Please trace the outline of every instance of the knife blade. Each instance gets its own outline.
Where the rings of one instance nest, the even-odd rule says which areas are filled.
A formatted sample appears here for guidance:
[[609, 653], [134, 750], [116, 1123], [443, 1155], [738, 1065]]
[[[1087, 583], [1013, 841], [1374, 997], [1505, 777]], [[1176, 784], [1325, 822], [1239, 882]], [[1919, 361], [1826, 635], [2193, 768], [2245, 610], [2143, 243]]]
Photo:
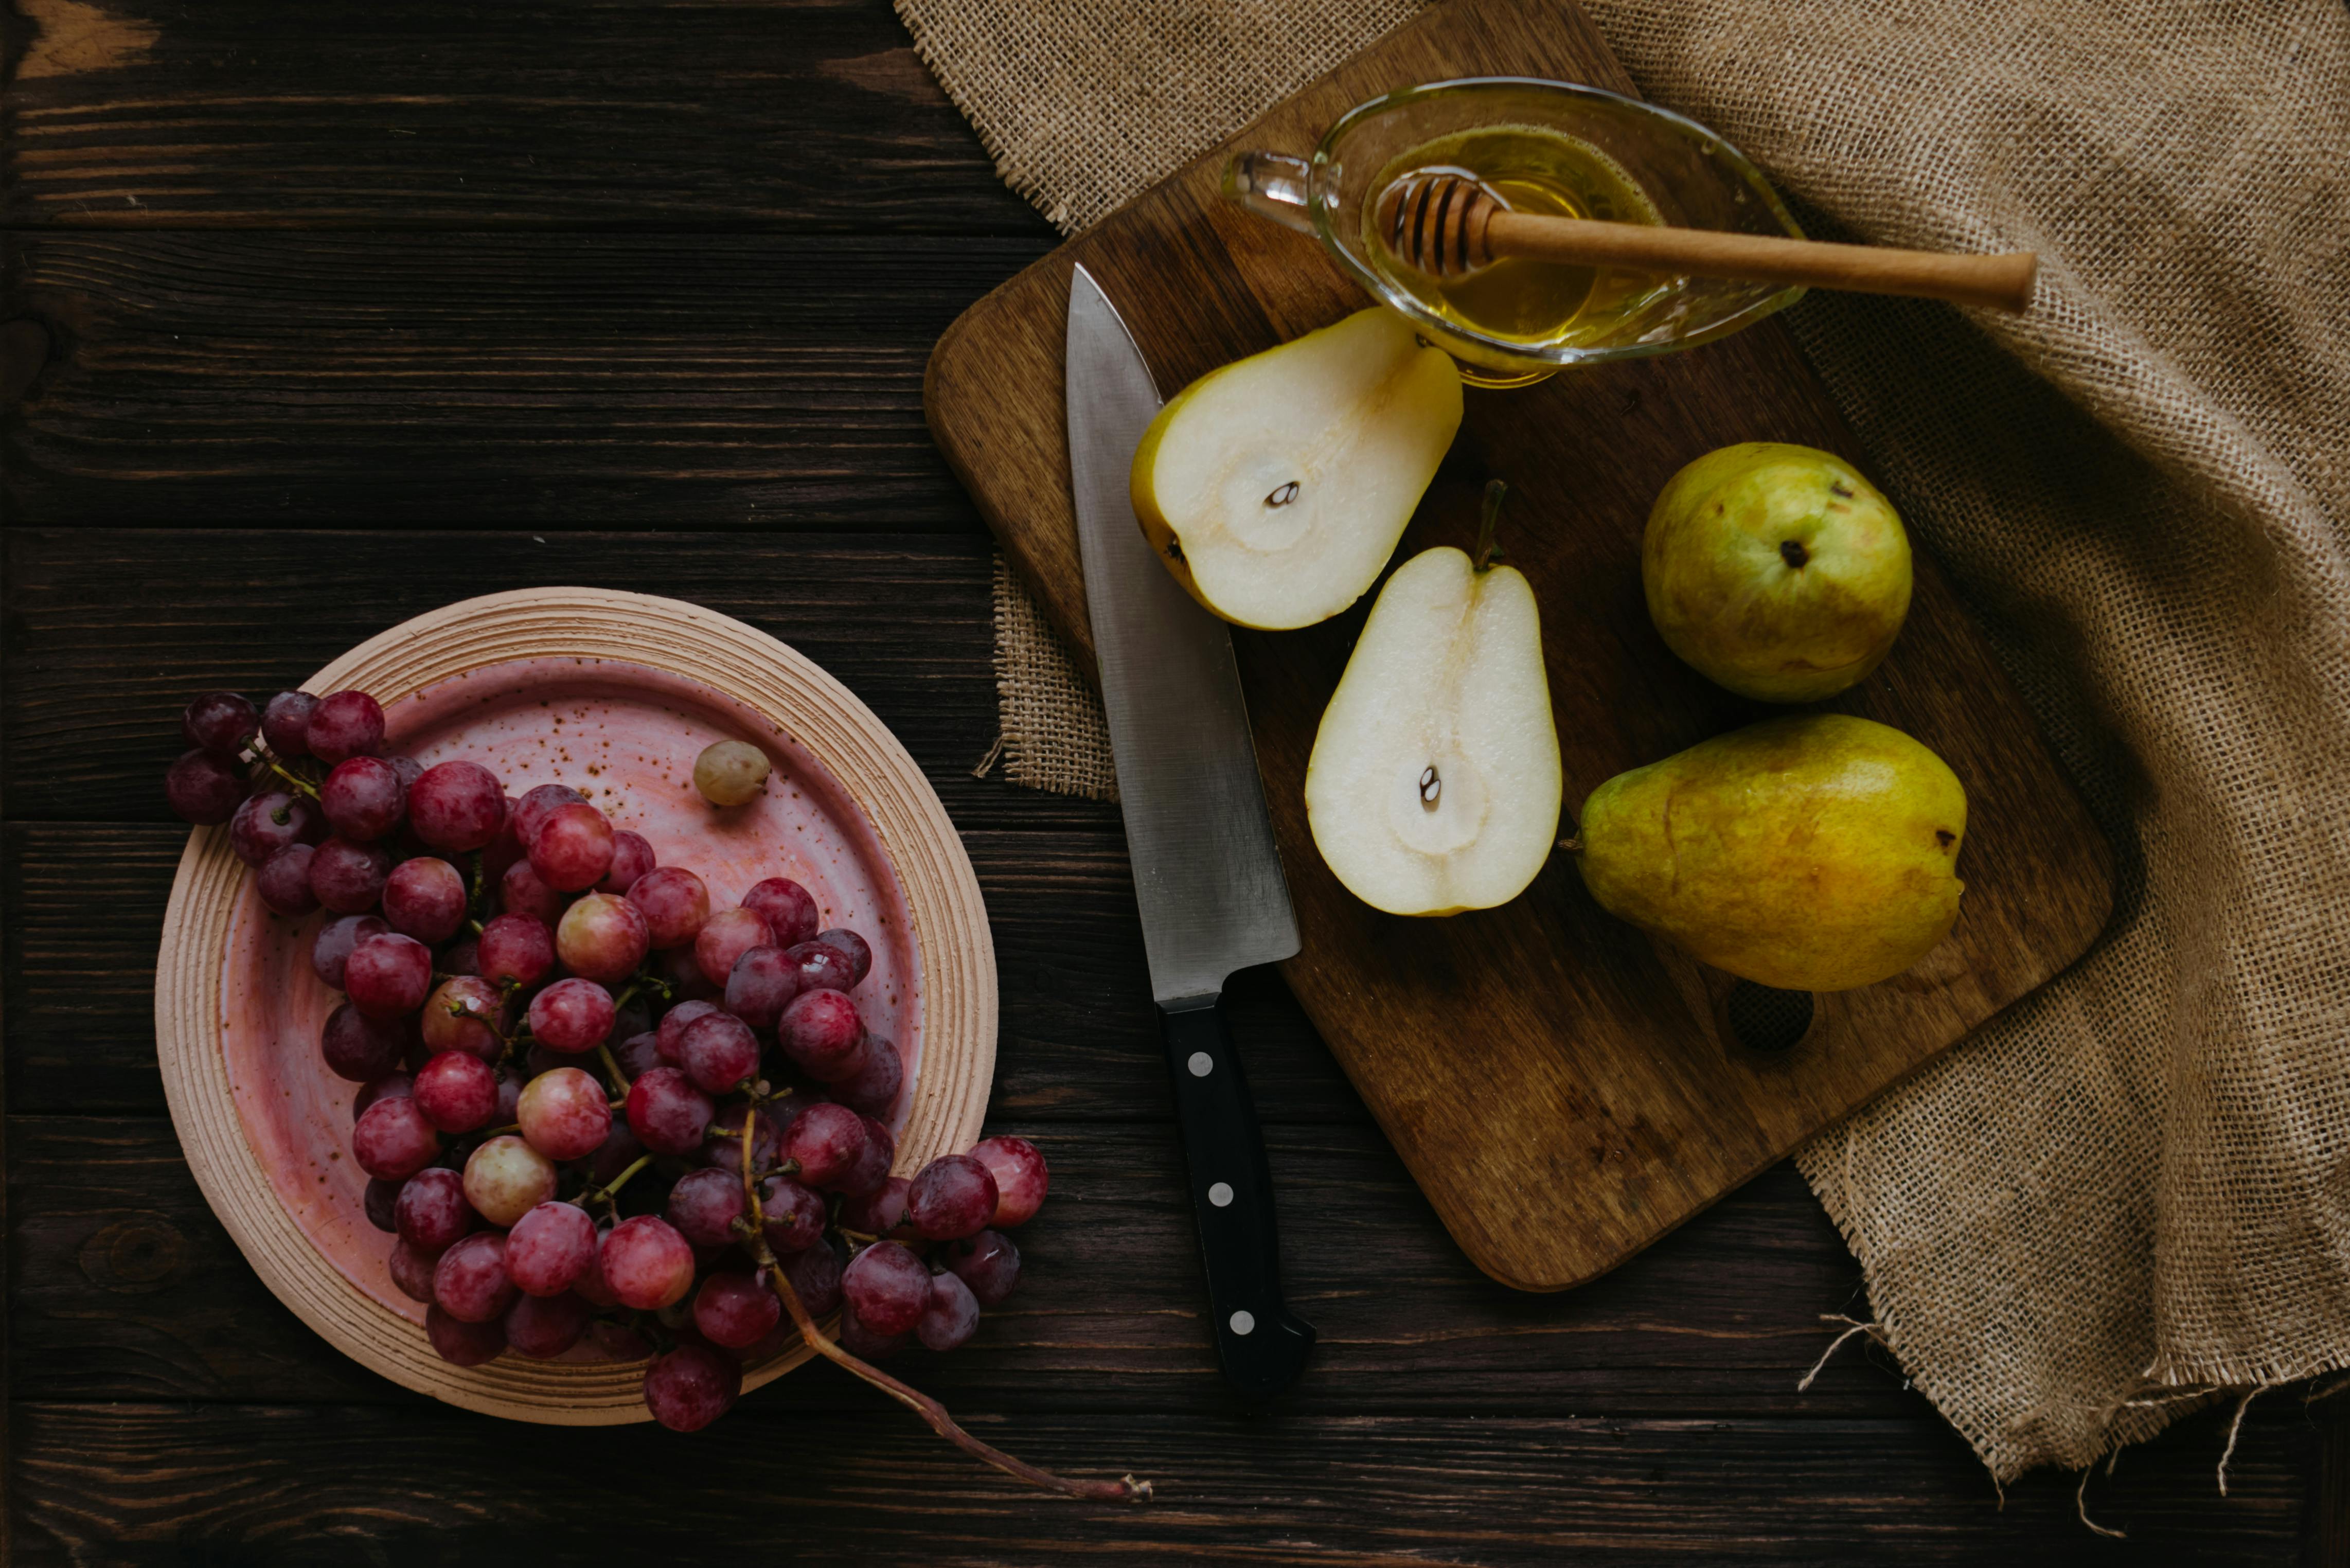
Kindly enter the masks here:
[[1221, 1002], [1224, 983], [1234, 971], [1295, 956], [1299, 937], [1270, 823], [1228, 628], [1191, 597], [1157, 560], [1132, 511], [1128, 474], [1134, 454], [1160, 402], [1151, 373], [1117, 309], [1081, 265], [1072, 276], [1066, 352], [1067, 431], [1082, 568], [1148, 960], [1181, 1129], [1220, 1357], [1227, 1379], [1256, 1398], [1280, 1393], [1301, 1371], [1315, 1334], [1283, 1301], [1272, 1182], [1252, 1098]]

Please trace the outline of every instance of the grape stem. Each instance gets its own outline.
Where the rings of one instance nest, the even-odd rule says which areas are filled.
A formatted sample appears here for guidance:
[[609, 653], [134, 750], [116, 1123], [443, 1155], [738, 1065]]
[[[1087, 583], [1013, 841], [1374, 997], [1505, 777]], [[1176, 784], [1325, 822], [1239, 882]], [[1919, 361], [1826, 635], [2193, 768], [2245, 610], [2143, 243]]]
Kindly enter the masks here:
[[652, 1156], [648, 1154], [639, 1157], [608, 1183], [600, 1187], [591, 1187], [569, 1201], [585, 1209], [595, 1201], [611, 1202], [619, 1190], [639, 1171], [651, 1162]]
[[607, 1042], [598, 1044], [598, 1053], [609, 1075], [618, 1095], [623, 1097], [619, 1105], [624, 1106], [626, 1097], [630, 1091], [631, 1084], [622, 1072]]
[[271, 772], [296, 792], [317, 802], [320, 797], [318, 788], [309, 781], [288, 770], [274, 758], [265, 755], [263, 759]]
[[983, 1463], [1032, 1486], [1068, 1497], [1088, 1501], [1142, 1502], [1152, 1498], [1152, 1483], [1128, 1475], [1117, 1481], [1075, 1480], [1038, 1468], [996, 1449], [964, 1431], [940, 1402], [842, 1349], [821, 1331], [808, 1313], [754, 1223], [746, 1239], [758, 1262], [766, 1272], [805, 1343], [813, 1350], [883, 1392], [920, 1417], [935, 1433]]

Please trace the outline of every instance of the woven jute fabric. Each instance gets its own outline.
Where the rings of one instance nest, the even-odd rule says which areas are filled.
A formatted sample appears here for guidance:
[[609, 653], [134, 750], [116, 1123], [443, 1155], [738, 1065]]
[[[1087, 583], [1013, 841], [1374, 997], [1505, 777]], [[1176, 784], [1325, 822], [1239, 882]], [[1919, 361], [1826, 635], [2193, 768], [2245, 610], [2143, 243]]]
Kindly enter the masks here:
[[[2040, 299], [2020, 318], [1909, 302], [1814, 295], [1784, 317], [1856, 431], [1877, 477], [1969, 600], [2118, 851], [2121, 900], [2106, 936], [2076, 967], [1802, 1152], [1799, 1163], [1865, 1267], [1879, 1338], [2002, 1480], [2041, 1464], [2080, 1466], [2217, 1391], [2247, 1390], [2350, 1366], [2350, 20], [2339, 0], [2198, 5], [2188, 0], [1592, 0], [1588, 8], [1645, 94], [1711, 124], [1758, 161], [1822, 234], [1930, 248], [2040, 252]], [[1393, 18], [1339, 0], [1131, 8], [1105, 0], [899, 0], [919, 44], [1018, 184], [1066, 226], [1091, 220]], [[1225, 95], [1272, 36], [1289, 41], [1254, 103]], [[1201, 119], [1181, 83], [1226, 83]], [[1032, 762], [1047, 785], [1087, 762]]]

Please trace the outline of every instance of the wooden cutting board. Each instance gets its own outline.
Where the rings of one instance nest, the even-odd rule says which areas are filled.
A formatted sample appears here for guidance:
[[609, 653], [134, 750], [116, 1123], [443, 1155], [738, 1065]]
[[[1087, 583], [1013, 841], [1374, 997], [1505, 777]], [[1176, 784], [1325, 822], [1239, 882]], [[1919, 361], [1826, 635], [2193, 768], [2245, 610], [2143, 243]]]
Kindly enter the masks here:
[[[1908, 730], [1947, 759], [1970, 794], [1962, 914], [1952, 935], [1910, 971], [1875, 987], [1815, 998], [1808, 1032], [1768, 1050], [1773, 1003], [1794, 1000], [1711, 971], [1600, 911], [1563, 854], [1510, 906], [1440, 920], [1387, 917], [1353, 899], [1324, 868], [1308, 833], [1302, 781], [1319, 718], [1374, 596], [1324, 626], [1290, 633], [1233, 632], [1261, 763], [1305, 943], [1286, 979], [1461, 1246], [1489, 1274], [1522, 1290], [1562, 1290], [1611, 1268], [1913, 1070], [2076, 959], [2103, 928], [2113, 897], [2109, 850], [1938, 569], [1921, 554], [1909, 621], [1893, 655], [1866, 683], [1830, 705]], [[1083, 660], [1091, 657], [1065, 446], [1062, 360], [1068, 276], [1082, 261], [1121, 310], [1166, 395], [1218, 366], [1331, 322], [1367, 303], [1311, 241], [1245, 214], [1216, 195], [1226, 152], [1244, 147], [1305, 153], [1341, 111], [1386, 89], [1444, 78], [1506, 74], [1582, 81], [1629, 93], [1628, 81], [1581, 13], [1549, 0], [1449, 0], [1335, 71], [978, 303], [940, 341], [925, 396], [931, 432], [1011, 557]], [[1661, 358], [1568, 371], [1528, 390], [1470, 391], [1461, 436], [1396, 558], [1440, 543], [1472, 546], [1477, 491], [1489, 475], [1512, 484], [1503, 542], [1538, 593], [1570, 815], [1602, 780], [1772, 711], [1715, 689], [1671, 656], [1648, 622], [1638, 577], [1638, 545], [1648, 506], [1671, 472], [1700, 453], [1734, 441], [1784, 440], [1860, 455], [1837, 413], [1776, 322]]]

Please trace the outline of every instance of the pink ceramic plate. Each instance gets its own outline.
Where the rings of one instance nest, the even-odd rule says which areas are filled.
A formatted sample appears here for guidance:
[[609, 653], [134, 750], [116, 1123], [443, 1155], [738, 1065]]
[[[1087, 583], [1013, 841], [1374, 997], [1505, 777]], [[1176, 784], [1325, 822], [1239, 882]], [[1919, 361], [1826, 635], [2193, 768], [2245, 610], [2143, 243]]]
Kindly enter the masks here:
[[[902, 1172], [976, 1138], [992, 1071], [994, 1016], [992, 945], [968, 861], [920, 770], [856, 699], [780, 642], [696, 607], [638, 596], [560, 588], [471, 600], [396, 628], [320, 672], [307, 689], [364, 688], [386, 702], [390, 745], [427, 764], [462, 755], [484, 763], [515, 795], [539, 783], [567, 783], [652, 844], [660, 861], [697, 870], [723, 908], [761, 877], [789, 875], [815, 894], [826, 926], [850, 925], [873, 944], [873, 969], [855, 994], [868, 1027], [899, 1042], [910, 1076], [892, 1116]], [[157, 986], [160, 1056], [182, 1144], [213, 1206], [279, 1297], [348, 1353], [400, 1381], [464, 1407], [533, 1419], [583, 1424], [641, 1419], [640, 1366], [608, 1363], [584, 1345], [556, 1364], [508, 1355], [474, 1370], [442, 1364], [422, 1338], [423, 1308], [392, 1286], [385, 1268], [391, 1240], [369, 1224], [360, 1207], [366, 1179], [348, 1156], [352, 1085], [327, 1072], [316, 1048], [319, 1026], [337, 999], [307, 965], [308, 939], [325, 916], [293, 922], [268, 914], [218, 828], [192, 833], [174, 891]], [[743, 739], [764, 748], [775, 766], [764, 798], [731, 811], [711, 808], [691, 786], [693, 757], [715, 739]], [[803, 1349], [751, 1372], [753, 1387], [806, 1357]]]

